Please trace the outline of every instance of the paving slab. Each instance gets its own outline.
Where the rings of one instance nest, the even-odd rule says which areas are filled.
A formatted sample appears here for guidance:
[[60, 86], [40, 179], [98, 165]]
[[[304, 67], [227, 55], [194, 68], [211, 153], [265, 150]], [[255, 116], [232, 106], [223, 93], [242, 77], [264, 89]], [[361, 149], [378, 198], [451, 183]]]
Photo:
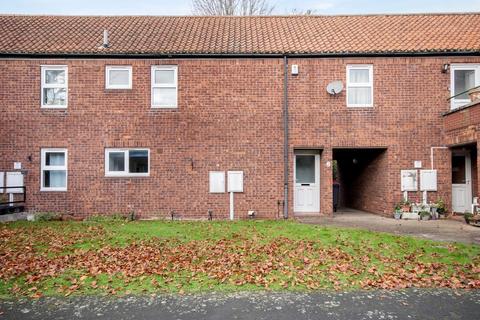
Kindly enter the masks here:
[[440, 241], [457, 242], [480, 245], [480, 228], [469, 225], [462, 221], [447, 219], [422, 221], [414, 220], [396, 220], [393, 218], [384, 217], [374, 214], [352, 209], [341, 209], [331, 217], [327, 216], [298, 216], [296, 217], [300, 222], [320, 225], [367, 229], [372, 231], [392, 233], [399, 235], [406, 235]]

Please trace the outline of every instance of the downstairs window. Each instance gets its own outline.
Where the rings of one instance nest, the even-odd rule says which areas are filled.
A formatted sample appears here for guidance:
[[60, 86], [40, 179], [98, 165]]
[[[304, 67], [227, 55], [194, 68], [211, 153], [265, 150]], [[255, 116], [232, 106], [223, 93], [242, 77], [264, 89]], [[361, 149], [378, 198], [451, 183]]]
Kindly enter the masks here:
[[150, 165], [149, 149], [105, 149], [105, 176], [115, 176], [119, 177], [124, 176], [128, 177], [131, 176], [149, 176], [149, 163]]
[[67, 149], [50, 148], [48, 149], [41, 149], [41, 191], [67, 191]]

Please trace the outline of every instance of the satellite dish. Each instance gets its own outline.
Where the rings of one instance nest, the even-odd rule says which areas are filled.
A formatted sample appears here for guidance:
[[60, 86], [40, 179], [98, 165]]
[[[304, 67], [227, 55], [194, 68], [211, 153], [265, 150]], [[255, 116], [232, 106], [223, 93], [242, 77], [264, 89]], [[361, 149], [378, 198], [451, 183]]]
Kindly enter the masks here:
[[339, 94], [343, 89], [343, 85], [342, 81], [340, 81], [336, 80], [338, 81], [333, 81], [328, 84], [326, 89], [329, 94], [334, 95]]

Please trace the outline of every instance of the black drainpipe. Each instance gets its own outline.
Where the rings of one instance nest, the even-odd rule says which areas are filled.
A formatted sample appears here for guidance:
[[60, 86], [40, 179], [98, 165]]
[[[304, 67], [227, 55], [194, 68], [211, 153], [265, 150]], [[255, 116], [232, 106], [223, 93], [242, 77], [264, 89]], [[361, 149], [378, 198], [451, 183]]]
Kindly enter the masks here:
[[283, 213], [284, 219], [288, 219], [288, 210], [289, 206], [288, 204], [289, 194], [288, 190], [289, 170], [288, 171], [289, 165], [289, 160], [288, 151], [289, 153], [288, 144], [288, 110], [288, 59], [286, 55], [282, 58], [284, 58], [284, 211]]

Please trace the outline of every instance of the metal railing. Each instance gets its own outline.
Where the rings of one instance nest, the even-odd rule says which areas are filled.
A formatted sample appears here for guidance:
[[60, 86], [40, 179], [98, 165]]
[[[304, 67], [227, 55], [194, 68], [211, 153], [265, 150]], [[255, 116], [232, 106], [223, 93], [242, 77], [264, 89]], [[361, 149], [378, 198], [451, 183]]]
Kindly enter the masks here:
[[479, 86], [473, 87], [467, 90], [457, 94], [448, 98], [447, 97], [447, 101], [448, 101], [456, 97], [464, 94], [469, 92], [470, 91], [474, 89], [480, 88], [480, 84]]
[[[26, 186], [11, 186], [7, 187], [0, 187], [0, 194], [4, 194], [8, 195], [9, 193], [7, 189], [22, 189], [23, 191], [24, 192], [20, 193], [17, 192], [11, 194], [22, 194], [23, 196], [21, 200], [11, 201], [6, 201], [0, 202], [0, 205], [9, 205], [19, 203], [25, 203], [26, 201]], [[4, 191], [7, 190], [6, 192]]]

